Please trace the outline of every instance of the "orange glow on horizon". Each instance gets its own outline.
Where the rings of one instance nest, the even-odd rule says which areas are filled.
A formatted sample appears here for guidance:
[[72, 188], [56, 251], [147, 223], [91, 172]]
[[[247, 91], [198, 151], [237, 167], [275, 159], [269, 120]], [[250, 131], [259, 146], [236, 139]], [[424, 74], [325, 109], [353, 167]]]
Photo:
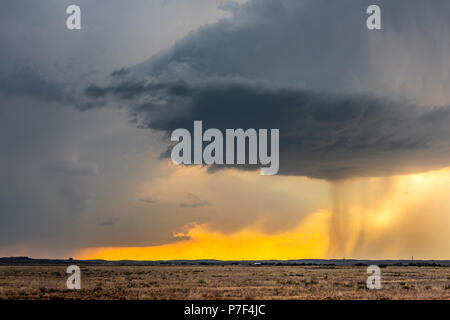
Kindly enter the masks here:
[[[138, 247], [95, 247], [79, 249], [74, 255], [78, 259], [133, 260], [187, 260], [206, 259], [229, 260], [275, 260], [321, 258], [328, 259], [344, 257], [362, 259], [396, 259], [414, 256], [426, 259], [448, 259], [450, 236], [448, 227], [450, 223], [450, 209], [447, 204], [450, 176], [450, 168], [422, 173], [382, 178], [360, 178], [330, 183], [322, 181], [288, 177], [276, 177], [263, 189], [257, 189], [262, 183], [261, 177], [250, 173], [218, 172], [214, 178], [220, 179], [222, 193], [233, 199], [237, 211], [229, 211], [233, 218], [251, 211], [253, 202], [247, 201], [258, 199], [256, 210], [260, 210], [260, 214], [244, 228], [231, 233], [224, 233], [212, 227], [215, 224], [188, 224], [182, 232], [173, 232], [174, 242], [161, 245]], [[182, 197], [184, 188], [188, 185], [213, 202], [218, 208], [227, 205], [223, 196], [215, 197], [214, 193], [200, 186], [208, 185], [212, 176], [198, 169], [189, 169], [178, 171], [171, 176], [143, 186], [142, 190], [150, 190], [159, 194], [171, 194], [174, 199]], [[299, 223], [276, 233], [267, 233], [263, 227], [265, 214], [292, 210], [294, 215], [300, 191], [309, 193], [302, 199], [315, 199], [315, 203], [322, 208], [304, 216]], [[243, 182], [258, 190], [256, 194], [246, 193], [235, 186]], [[325, 203], [323, 194], [327, 191], [322, 186], [330, 187], [331, 202]], [[207, 208], [213, 214], [216, 207]]]
[[188, 240], [182, 240], [174, 243], [156, 246], [142, 247], [113, 247], [91, 248], [82, 250], [75, 256], [79, 259], [131, 260], [187, 260], [206, 259], [229, 260], [256, 260], [281, 259], [324, 258], [328, 247], [328, 232], [325, 221], [329, 218], [329, 212], [320, 211], [310, 215], [299, 224], [294, 230], [274, 235], [261, 232], [256, 226], [246, 228], [231, 234], [225, 234], [212, 230], [205, 225], [192, 224], [186, 233], [174, 233], [174, 237], [188, 237]]

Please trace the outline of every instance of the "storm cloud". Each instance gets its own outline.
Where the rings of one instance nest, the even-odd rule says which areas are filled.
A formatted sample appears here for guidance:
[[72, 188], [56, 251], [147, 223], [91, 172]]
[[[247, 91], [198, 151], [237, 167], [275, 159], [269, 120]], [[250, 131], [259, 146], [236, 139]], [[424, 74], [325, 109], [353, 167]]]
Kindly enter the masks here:
[[[280, 128], [280, 174], [305, 176], [335, 180], [360, 176], [382, 176], [423, 171], [448, 166], [450, 162], [450, 107], [444, 93], [449, 86], [449, 81], [439, 81], [442, 75], [438, 67], [450, 70], [442, 53], [450, 47], [449, 43], [436, 41], [444, 30], [450, 31], [450, 27], [443, 12], [450, 12], [448, 2], [436, 1], [423, 12], [423, 4], [418, 1], [377, 2], [383, 9], [383, 30], [378, 32], [369, 31], [365, 26], [365, 12], [368, 2], [363, 1], [355, 5], [354, 1], [283, 1], [261, 0], [230, 6], [233, 17], [199, 29], [180, 40], [171, 48], [134, 67], [113, 72], [110, 85], [90, 85], [85, 92], [88, 97], [100, 104], [115, 104], [126, 107], [141, 127], [163, 131], [168, 134], [178, 128], [192, 129], [194, 120], [202, 120], [205, 128]], [[411, 43], [406, 40], [395, 48], [390, 45], [395, 36], [411, 40], [413, 35], [418, 36], [414, 50], [409, 50]], [[427, 32], [408, 22], [414, 16], [425, 24], [439, 26]], [[386, 66], [399, 64], [396, 77], [392, 77], [392, 69]], [[428, 62], [418, 58], [424, 54], [437, 59]], [[373, 65], [380, 57], [391, 58], [384, 63]], [[239, 169], [257, 169], [248, 165]], [[404, 58], [412, 62], [405, 65]], [[376, 45], [379, 52], [371, 50]], [[433, 91], [429, 87], [441, 87]]]
[[[374, 176], [396, 174], [448, 165], [450, 108], [444, 107], [431, 109], [415, 105], [407, 101], [398, 101], [367, 95], [348, 95], [326, 94], [308, 90], [285, 87], [276, 88], [263, 84], [252, 84], [239, 81], [226, 81], [193, 86], [185, 83], [159, 84], [155, 85], [121, 84], [107, 90], [125, 100], [138, 100], [144, 97], [150, 100], [131, 106], [131, 113], [139, 118], [143, 127], [170, 132], [178, 128], [192, 128], [194, 120], [202, 120], [205, 127], [224, 129], [229, 128], [280, 128], [280, 174], [291, 175], [301, 175], [318, 178], [337, 179], [358, 176]], [[91, 87], [88, 91], [94, 92], [101, 91]], [[104, 87], [102, 95], [107, 94]]]

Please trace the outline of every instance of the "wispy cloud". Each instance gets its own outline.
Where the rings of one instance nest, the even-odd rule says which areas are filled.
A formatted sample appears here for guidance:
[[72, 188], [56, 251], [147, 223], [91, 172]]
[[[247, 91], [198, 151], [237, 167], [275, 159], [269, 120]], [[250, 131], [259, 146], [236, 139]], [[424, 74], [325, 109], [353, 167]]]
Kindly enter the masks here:
[[150, 198], [139, 198], [138, 201], [150, 204], [156, 203], [156, 201], [154, 199]]
[[102, 226], [107, 227], [115, 225], [119, 220], [120, 219], [116, 217], [113, 217], [106, 219], [100, 222], [99, 225]]
[[201, 199], [197, 196], [191, 193], [189, 193], [187, 197], [187, 201], [183, 202], [180, 203], [180, 207], [185, 208], [189, 208], [202, 207], [211, 206], [212, 205], [209, 200], [205, 199], [203, 200]]

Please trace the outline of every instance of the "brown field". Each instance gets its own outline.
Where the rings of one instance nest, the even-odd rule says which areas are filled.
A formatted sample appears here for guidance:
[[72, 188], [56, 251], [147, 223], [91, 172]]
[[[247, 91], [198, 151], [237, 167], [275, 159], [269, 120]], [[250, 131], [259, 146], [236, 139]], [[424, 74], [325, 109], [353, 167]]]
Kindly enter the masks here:
[[366, 267], [335, 266], [86, 266], [80, 265], [82, 286], [82, 290], [67, 290], [66, 285], [67, 276], [65, 272], [67, 266], [57, 265], [18, 265], [14, 266], [0, 266], [0, 299], [450, 299], [450, 267], [390, 267], [382, 268], [382, 288], [378, 290], [366, 290]]

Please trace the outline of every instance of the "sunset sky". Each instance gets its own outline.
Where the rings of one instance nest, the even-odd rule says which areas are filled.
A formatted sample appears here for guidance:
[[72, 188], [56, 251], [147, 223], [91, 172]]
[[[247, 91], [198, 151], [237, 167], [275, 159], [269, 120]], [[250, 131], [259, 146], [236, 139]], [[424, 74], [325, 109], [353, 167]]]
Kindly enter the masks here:
[[[349, 1], [301, 0], [103, 0], [61, 1], [3, 0], [0, 5], [0, 256], [23, 256], [51, 258], [163, 260], [176, 259], [300, 259], [304, 258], [419, 259], [450, 259], [450, 19], [450, 2], [446, 0]], [[259, 166], [175, 166], [170, 159], [170, 133], [177, 128], [192, 129], [194, 120], [202, 120], [205, 128], [280, 128], [280, 168], [278, 176], [260, 176]], [[82, 30], [66, 30], [66, 7], [78, 3], [82, 13]], [[367, 6], [378, 3], [382, 13], [382, 30], [367, 30]]]

